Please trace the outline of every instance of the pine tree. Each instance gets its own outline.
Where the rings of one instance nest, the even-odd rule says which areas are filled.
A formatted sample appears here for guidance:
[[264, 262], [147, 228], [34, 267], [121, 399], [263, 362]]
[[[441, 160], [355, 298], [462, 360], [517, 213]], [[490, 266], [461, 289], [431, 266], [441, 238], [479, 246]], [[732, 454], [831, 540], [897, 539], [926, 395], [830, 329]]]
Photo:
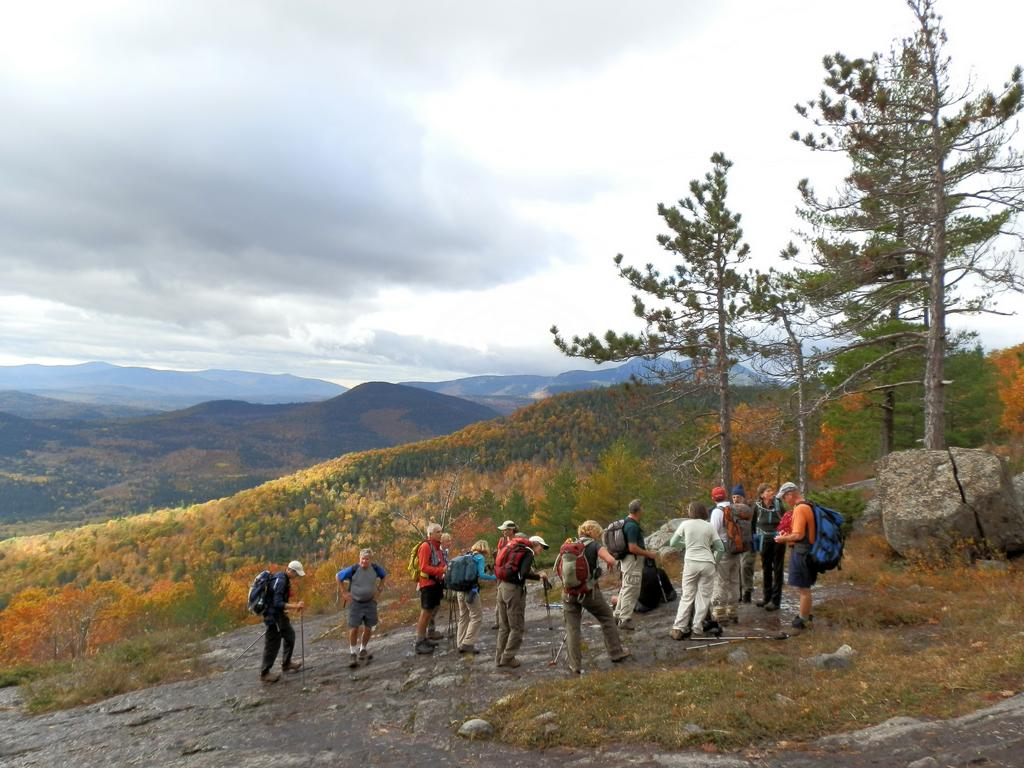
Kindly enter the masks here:
[[[962, 312], [994, 312], [993, 298], [1000, 290], [1024, 290], [1024, 283], [1009, 254], [993, 255], [993, 240], [1008, 232], [1016, 213], [1024, 207], [1024, 159], [1009, 146], [1009, 124], [1024, 106], [1021, 68], [1017, 67], [999, 92], [952, 88], [949, 59], [943, 51], [947, 39], [933, 0], [906, 0], [918, 27], [913, 35], [897, 43], [890, 56], [855, 60], [840, 54], [825, 58], [825, 89], [817, 99], [796, 108], [823, 130], [796, 137], [814, 150], [846, 152], [852, 168], [843, 191], [836, 200], [819, 200], [806, 182], [801, 184], [810, 219], [818, 230], [816, 254], [822, 270], [822, 293], [852, 326], [888, 307], [888, 320], [918, 320], [925, 328], [890, 333], [891, 358], [923, 346], [927, 355], [924, 377], [925, 448], [938, 449], [945, 446], [944, 362], [947, 344], [947, 315]], [[956, 293], [967, 277], [982, 287], [979, 294], [966, 299]]]
[[578, 481], [572, 465], [564, 464], [544, 486], [544, 494], [538, 503], [538, 508], [534, 520], [539, 531], [550, 543], [561, 542], [570, 537], [574, 536], [578, 522], [576, 518], [576, 510], [578, 491]]
[[601, 340], [594, 334], [565, 341], [554, 326], [555, 345], [567, 355], [583, 357], [599, 362], [627, 360], [635, 356], [661, 360], [659, 374], [671, 387], [688, 392], [709, 388], [718, 395], [720, 482], [727, 487], [731, 486], [732, 402], [729, 385], [730, 369], [753, 345], [742, 324], [747, 309], [748, 277], [738, 269], [749, 257], [749, 246], [742, 242], [741, 217], [726, 208], [727, 174], [732, 165], [721, 152], [711, 156], [712, 170], [701, 180], [690, 181], [690, 196], [679, 201], [679, 206], [658, 205], [658, 212], [673, 233], [658, 235], [658, 242], [664, 249], [680, 259], [672, 273], [664, 276], [650, 263], [643, 270], [623, 264], [622, 253], [614, 258], [620, 274], [638, 293], [633, 296], [634, 314], [646, 322], [646, 329], [638, 335], [608, 330]]

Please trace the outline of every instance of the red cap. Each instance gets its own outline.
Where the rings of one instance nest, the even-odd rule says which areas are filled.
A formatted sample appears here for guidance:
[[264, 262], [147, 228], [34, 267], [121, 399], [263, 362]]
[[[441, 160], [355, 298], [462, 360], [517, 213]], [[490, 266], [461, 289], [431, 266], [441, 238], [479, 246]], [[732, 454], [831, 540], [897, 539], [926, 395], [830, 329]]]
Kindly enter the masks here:
[[728, 499], [728, 493], [724, 487], [714, 487], [711, 492], [711, 497], [713, 501], [718, 502], [723, 501]]

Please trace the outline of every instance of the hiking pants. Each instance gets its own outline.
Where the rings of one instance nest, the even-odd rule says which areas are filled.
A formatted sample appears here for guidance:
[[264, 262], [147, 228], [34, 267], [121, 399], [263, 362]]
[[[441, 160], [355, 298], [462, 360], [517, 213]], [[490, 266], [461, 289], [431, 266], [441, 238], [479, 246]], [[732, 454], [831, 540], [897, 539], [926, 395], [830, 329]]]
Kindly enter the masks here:
[[763, 586], [764, 590], [763, 596], [766, 603], [771, 602], [777, 607], [781, 605], [783, 578], [787, 548], [785, 544], [775, 542], [773, 537], [765, 535], [763, 542], [761, 555], [762, 559]]
[[[474, 595], [468, 592], [457, 592], [457, 649], [467, 645], [472, 646], [476, 644], [481, 629], [483, 612], [481, 595], [478, 593]], [[468, 599], [472, 596], [472, 602]]]
[[526, 590], [525, 586], [502, 581], [498, 583], [497, 596], [498, 631], [495, 658], [496, 664], [502, 664], [512, 659], [521, 645], [525, 627]]
[[723, 554], [717, 565], [712, 598], [712, 616], [717, 621], [738, 616], [738, 611], [740, 580], [740, 562], [741, 554]]
[[741, 564], [740, 568], [741, 584], [741, 592], [752, 592], [754, 587], [754, 578], [755, 564], [757, 555], [752, 549], [741, 554]]
[[599, 587], [595, 586], [591, 592], [580, 596], [564, 595], [563, 600], [563, 613], [569, 666], [574, 670], [581, 670], [581, 623], [583, 609], [587, 610], [600, 624], [605, 646], [610, 658], [614, 659], [622, 656], [623, 649], [617, 626], [611, 609]]
[[270, 671], [274, 664], [283, 640], [284, 646], [284, 652], [282, 660], [282, 668], [291, 662], [295, 641], [295, 633], [287, 615], [282, 615], [276, 622], [266, 624], [267, 629], [262, 661], [261, 674], [265, 674]]
[[711, 603], [713, 588], [716, 576], [716, 567], [713, 562], [685, 560], [682, 576], [681, 595], [673, 628], [682, 631], [691, 631], [696, 634], [702, 631], [702, 624], [708, 612]]
[[641, 591], [643, 566], [644, 559], [628, 553], [619, 563], [621, 572], [621, 585], [615, 610], [614, 617], [621, 622], [625, 622], [631, 618], [634, 612], [637, 600]]

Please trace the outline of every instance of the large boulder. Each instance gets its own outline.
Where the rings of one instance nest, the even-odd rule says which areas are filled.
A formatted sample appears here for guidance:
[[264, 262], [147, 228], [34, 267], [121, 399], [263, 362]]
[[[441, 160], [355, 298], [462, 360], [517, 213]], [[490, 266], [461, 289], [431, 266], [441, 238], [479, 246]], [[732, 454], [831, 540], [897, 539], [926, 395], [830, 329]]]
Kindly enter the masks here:
[[985, 544], [993, 551], [1011, 554], [1024, 551], [1024, 512], [1015, 492], [1005, 461], [990, 453], [975, 449], [952, 448], [947, 450], [914, 450], [891, 453], [878, 462], [878, 498], [886, 540], [902, 556], [913, 553], [948, 554], [968, 541], [976, 542], [972, 552], [984, 552]]
[[645, 536], [645, 540], [646, 548], [651, 550], [657, 552], [660, 558], [668, 557], [679, 554], [678, 550], [674, 550], [668, 546], [669, 541], [679, 525], [683, 522], [683, 518], [669, 520], [669, 521], [650, 534]]
[[1019, 504], [1024, 508], [1024, 473], [1023, 473], [1016, 476], [1013, 480], [1013, 484]]

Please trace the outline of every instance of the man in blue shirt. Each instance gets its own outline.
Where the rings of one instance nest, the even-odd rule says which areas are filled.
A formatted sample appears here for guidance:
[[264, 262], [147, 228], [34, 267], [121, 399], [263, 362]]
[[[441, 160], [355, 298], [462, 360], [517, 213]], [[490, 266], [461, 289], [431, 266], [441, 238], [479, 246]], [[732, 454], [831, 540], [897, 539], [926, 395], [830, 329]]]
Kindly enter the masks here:
[[[349, 637], [350, 667], [356, 667], [359, 661], [367, 662], [372, 659], [372, 654], [366, 650], [373, 628], [378, 624], [377, 600], [383, 589], [386, 572], [384, 568], [371, 561], [373, 554], [370, 548], [360, 550], [358, 563], [338, 572], [337, 577], [341, 590], [342, 603], [349, 606], [348, 624], [350, 629]], [[362, 627], [362, 637], [357, 651], [356, 642]]]

